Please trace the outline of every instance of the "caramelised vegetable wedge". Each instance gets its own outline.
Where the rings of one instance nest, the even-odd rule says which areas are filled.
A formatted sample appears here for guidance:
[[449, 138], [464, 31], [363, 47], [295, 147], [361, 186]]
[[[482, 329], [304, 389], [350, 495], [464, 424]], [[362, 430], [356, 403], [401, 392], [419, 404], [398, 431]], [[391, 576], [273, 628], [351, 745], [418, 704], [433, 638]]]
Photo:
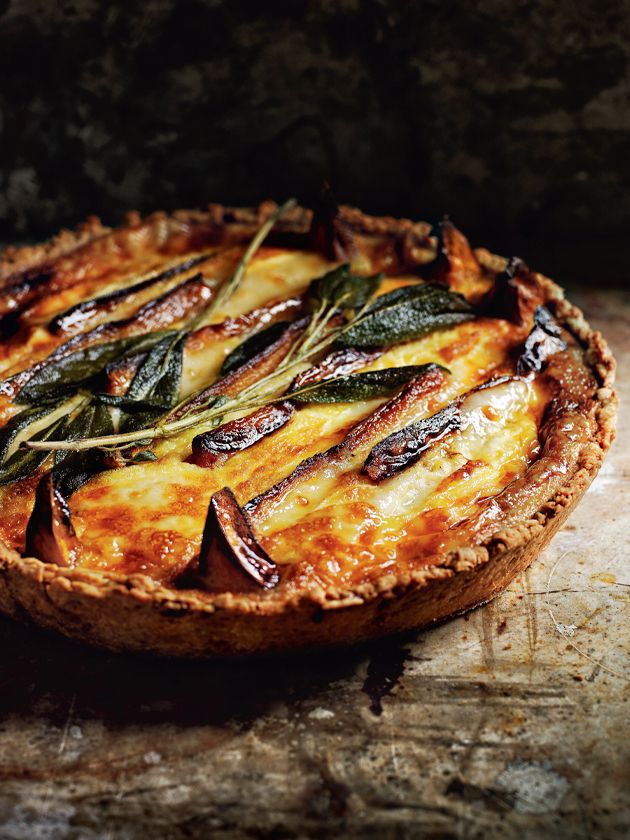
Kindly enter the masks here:
[[251, 415], [224, 423], [219, 428], [197, 435], [192, 442], [192, 453], [190, 461], [200, 467], [209, 468], [223, 462], [234, 453], [251, 447], [263, 438], [278, 430], [288, 423], [296, 410], [290, 400], [261, 407]]
[[382, 350], [360, 350], [353, 348], [347, 348], [342, 350], [334, 351], [328, 354], [319, 362], [296, 376], [291, 384], [289, 391], [293, 391], [314, 383], [350, 374], [363, 367], [381, 355]]
[[28, 556], [45, 557], [47, 562], [66, 567], [74, 566], [80, 549], [70, 517], [70, 511], [64, 498], [54, 483], [52, 473], [46, 473], [39, 482], [35, 496], [35, 504], [27, 525], [25, 547]]
[[288, 476], [273, 487], [246, 504], [245, 509], [256, 523], [272, 515], [277, 507], [291, 504], [290, 499], [298, 495], [306, 499], [315, 493], [317, 500], [325, 497], [328, 484], [333, 483], [340, 473], [352, 469], [365, 458], [376, 441], [383, 438], [393, 428], [400, 427], [419, 402], [438, 390], [445, 382], [447, 373], [436, 365], [427, 365], [423, 372], [410, 381], [399, 393], [354, 427], [341, 443], [304, 461]]
[[489, 316], [508, 319], [522, 328], [527, 328], [531, 323], [535, 310], [541, 302], [540, 288], [536, 279], [522, 260], [517, 257], [512, 257], [507, 262], [504, 270], [498, 273], [490, 290], [480, 302], [479, 311]]
[[[21, 309], [40, 292], [46, 289], [52, 273], [43, 266], [27, 272], [11, 281], [10, 279], [3, 284], [0, 300], [0, 319]], [[0, 326], [2, 326], [2, 320], [0, 320]]]
[[539, 306], [534, 313], [534, 327], [526, 339], [523, 351], [519, 358], [517, 369], [519, 373], [534, 372], [540, 372], [551, 356], [566, 349], [567, 344], [562, 337], [562, 332], [550, 312], [544, 306]]
[[446, 285], [453, 290], [460, 292], [466, 291], [471, 297], [471, 288], [474, 294], [482, 272], [480, 264], [466, 237], [453, 224], [447, 217], [433, 229], [437, 237], [437, 259], [427, 267], [431, 277], [435, 281]]
[[113, 313], [122, 305], [132, 303], [144, 290], [153, 289], [171, 279], [194, 268], [207, 261], [212, 253], [207, 253], [183, 261], [162, 271], [154, 273], [140, 281], [129, 286], [122, 287], [96, 297], [81, 301], [55, 316], [49, 323], [49, 329], [54, 334], [71, 335], [77, 332], [83, 332]]
[[257, 542], [246, 514], [238, 504], [231, 490], [226, 487], [212, 496], [207, 515], [199, 558], [199, 581], [206, 591], [215, 593], [232, 592], [252, 592], [271, 589], [279, 583], [280, 576], [276, 565]]
[[448, 406], [430, 417], [419, 421], [391, 434], [370, 451], [362, 470], [372, 481], [379, 482], [400, 472], [418, 461], [424, 452], [450, 432], [461, 428], [462, 421], [458, 402]]

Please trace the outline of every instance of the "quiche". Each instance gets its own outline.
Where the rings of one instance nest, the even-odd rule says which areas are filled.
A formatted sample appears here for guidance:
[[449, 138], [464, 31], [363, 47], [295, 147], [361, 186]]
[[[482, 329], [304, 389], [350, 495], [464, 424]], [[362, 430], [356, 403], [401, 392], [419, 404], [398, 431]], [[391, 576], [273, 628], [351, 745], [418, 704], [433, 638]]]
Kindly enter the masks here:
[[550, 540], [593, 479], [615, 432], [614, 361], [600, 333], [592, 331], [558, 286], [516, 258], [505, 259], [473, 247], [448, 218], [437, 224], [371, 217], [323, 198], [314, 210], [268, 202], [254, 209], [223, 208], [128, 216], [123, 227], [108, 229], [95, 218], [41, 246], [5, 250], [0, 261], [0, 608], [5, 614], [108, 649], [191, 657], [238, 655], [357, 641], [428, 625], [486, 602], [501, 592]]

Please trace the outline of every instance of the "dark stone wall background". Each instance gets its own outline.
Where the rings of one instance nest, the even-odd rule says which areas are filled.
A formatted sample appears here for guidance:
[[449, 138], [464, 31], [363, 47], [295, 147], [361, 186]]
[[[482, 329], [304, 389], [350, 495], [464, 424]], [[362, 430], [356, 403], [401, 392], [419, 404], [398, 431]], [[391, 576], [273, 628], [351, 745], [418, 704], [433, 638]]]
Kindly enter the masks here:
[[340, 199], [370, 211], [432, 218], [448, 211], [459, 224], [481, 236], [573, 237], [623, 234], [630, 221], [630, 4], [624, 0], [527, 0], [486, 0], [482, 3], [413, 2], [378, 0], [148, 0], [144, 2], [81, 0], [0, 0], [0, 239], [39, 237], [94, 212], [115, 223], [125, 210], [201, 206], [211, 200], [242, 204], [294, 194], [307, 202], [327, 177]]

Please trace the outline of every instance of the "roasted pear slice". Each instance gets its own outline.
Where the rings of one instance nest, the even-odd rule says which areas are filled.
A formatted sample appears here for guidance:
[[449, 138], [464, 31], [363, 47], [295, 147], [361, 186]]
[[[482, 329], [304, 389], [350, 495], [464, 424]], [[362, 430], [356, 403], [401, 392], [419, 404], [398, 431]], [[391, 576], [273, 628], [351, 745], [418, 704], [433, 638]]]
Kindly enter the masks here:
[[79, 553], [79, 544], [71, 521], [70, 512], [66, 501], [54, 484], [52, 472], [48, 472], [40, 480], [36, 491], [35, 504], [27, 525], [25, 544], [25, 555], [43, 559], [47, 562], [66, 567], [74, 567]]
[[217, 429], [202, 433], [193, 438], [191, 462], [199, 466], [207, 468], [225, 462], [230, 455], [249, 448], [265, 437], [275, 432], [287, 424], [296, 411], [290, 400], [285, 402], [264, 406], [248, 416], [225, 423]]
[[205, 590], [214, 593], [232, 592], [248, 593], [271, 589], [279, 583], [280, 578], [277, 566], [256, 540], [248, 517], [238, 504], [231, 490], [226, 487], [212, 495], [205, 524], [199, 562], [200, 581]]

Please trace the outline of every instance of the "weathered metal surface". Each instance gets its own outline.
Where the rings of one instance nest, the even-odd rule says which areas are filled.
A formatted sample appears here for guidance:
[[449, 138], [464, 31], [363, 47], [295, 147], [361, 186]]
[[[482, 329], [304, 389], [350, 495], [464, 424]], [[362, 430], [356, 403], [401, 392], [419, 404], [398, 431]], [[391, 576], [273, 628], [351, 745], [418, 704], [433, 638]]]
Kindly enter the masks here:
[[630, 292], [593, 290], [573, 295], [606, 334], [617, 354], [622, 405], [617, 443], [587, 497], [544, 555], [496, 601], [462, 618], [408, 638], [355, 649], [266, 662], [230, 665], [145, 661], [96, 653], [8, 622], [0, 623], [0, 838], [57, 840], [215, 837], [296, 838], [341, 836], [387, 838], [620, 838], [627, 835], [630, 818], [629, 686], [630, 682], [628, 602], [630, 591], [629, 537], [630, 480]]

